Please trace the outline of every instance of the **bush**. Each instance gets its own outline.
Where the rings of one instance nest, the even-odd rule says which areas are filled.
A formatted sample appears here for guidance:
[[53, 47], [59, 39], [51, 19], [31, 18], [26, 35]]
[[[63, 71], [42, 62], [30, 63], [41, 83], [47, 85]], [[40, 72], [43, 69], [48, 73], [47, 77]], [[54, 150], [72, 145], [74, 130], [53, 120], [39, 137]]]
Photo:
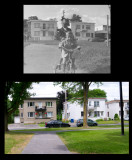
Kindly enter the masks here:
[[112, 118], [107, 119], [110, 121], [111, 119]]
[[103, 119], [97, 119], [96, 122], [103, 121]]
[[114, 120], [119, 120], [119, 118], [118, 114], [115, 114], [114, 116]]

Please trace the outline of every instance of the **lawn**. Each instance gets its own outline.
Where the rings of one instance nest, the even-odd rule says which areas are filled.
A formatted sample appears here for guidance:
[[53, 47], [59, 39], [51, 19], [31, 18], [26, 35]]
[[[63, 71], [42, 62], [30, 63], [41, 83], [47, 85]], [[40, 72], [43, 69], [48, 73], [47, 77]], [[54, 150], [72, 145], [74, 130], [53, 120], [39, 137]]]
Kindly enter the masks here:
[[[51, 131], [66, 130], [73, 130], [86, 129], [82, 127], [61, 127], [59, 128], [49, 128], [35, 129], [31, 129], [17, 130], [14, 131]], [[91, 126], [87, 129], [96, 129], [111, 128], [121, 128], [121, 125], [111, 125], [109, 126]], [[129, 125], [124, 125], [124, 127], [129, 127]], [[12, 132], [14, 132], [13, 130]]]
[[[121, 120], [111, 120], [109, 121], [102, 121], [96, 122], [99, 124], [116, 124], [121, 123]], [[129, 123], [129, 121], [124, 121], [124, 123]]]
[[6, 132], [5, 135], [5, 154], [20, 154], [24, 148], [28, 143], [34, 134], [24, 133], [17, 133], [10, 131], [8, 132]]
[[70, 151], [72, 152], [76, 152], [82, 154], [129, 154], [129, 130], [127, 129], [125, 129], [125, 134], [123, 137], [121, 134], [121, 130], [94, 130], [84, 131], [80, 131], [72, 132], [74, 131], [68, 132], [58, 132], [57, 134], [62, 140]]
[[[79, 42], [78, 40], [78, 45], [82, 46], [81, 47], [81, 52], [75, 52], [73, 55], [73, 56], [75, 59], [76, 66], [77, 68], [76, 73], [110, 73], [110, 65], [111, 67], [110, 60], [110, 47], [111, 46], [107, 47], [105, 42], [91, 42], [84, 40], [80, 40]], [[30, 44], [34, 43], [39, 44], [50, 45], [54, 45], [58, 46], [59, 42], [60, 41], [52, 40], [43, 41], [34, 41], [26, 42], [24, 45], [24, 47]], [[59, 52], [60, 52], [59, 48], [58, 51]]]

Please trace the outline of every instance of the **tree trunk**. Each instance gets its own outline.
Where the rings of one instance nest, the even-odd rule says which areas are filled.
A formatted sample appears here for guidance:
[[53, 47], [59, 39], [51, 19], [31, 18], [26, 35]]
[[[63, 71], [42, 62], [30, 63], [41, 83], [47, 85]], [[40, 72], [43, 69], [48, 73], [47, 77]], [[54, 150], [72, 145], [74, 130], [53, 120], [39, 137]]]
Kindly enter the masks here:
[[84, 111], [83, 122], [83, 126], [84, 128], [88, 128], [87, 119], [87, 113], [88, 99], [88, 82], [84, 82]]
[[5, 120], [5, 132], [8, 131], [9, 131], [8, 128], [8, 115], [9, 114], [5, 113], [4, 122]]

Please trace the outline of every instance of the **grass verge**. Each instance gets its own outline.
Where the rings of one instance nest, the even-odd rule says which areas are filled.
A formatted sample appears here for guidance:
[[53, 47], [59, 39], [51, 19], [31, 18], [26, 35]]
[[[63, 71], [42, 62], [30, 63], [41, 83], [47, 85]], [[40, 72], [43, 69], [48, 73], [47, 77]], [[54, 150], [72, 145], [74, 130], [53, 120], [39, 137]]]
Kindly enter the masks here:
[[82, 154], [129, 154], [129, 130], [127, 129], [125, 129], [125, 135], [123, 136], [121, 135], [121, 131], [119, 130], [94, 130], [84, 131], [80, 131], [72, 132], [74, 131], [68, 132], [58, 132], [57, 134], [61, 139], [67, 147], [71, 152], [76, 152]]
[[[96, 123], [101, 124], [116, 124], [121, 123], [121, 120], [115, 120], [117, 121], [113, 120], [109, 120], [111, 121], [99, 121]], [[129, 123], [129, 121], [124, 121], [124, 123]]]
[[22, 133], [14, 132], [8, 131], [10, 132], [6, 132], [5, 135], [5, 154], [20, 154], [24, 148], [28, 143], [31, 139], [34, 134], [28, 133]]
[[[62, 127], [60, 128], [49, 128], [35, 129], [31, 129], [17, 130], [14, 131], [51, 131], [66, 130], [73, 130], [86, 129], [82, 127]], [[108, 126], [92, 126], [87, 129], [96, 129], [111, 128], [121, 128], [121, 125], [109, 125], [111, 126], [106, 125]], [[124, 127], [129, 127], [129, 125], [124, 125]]]

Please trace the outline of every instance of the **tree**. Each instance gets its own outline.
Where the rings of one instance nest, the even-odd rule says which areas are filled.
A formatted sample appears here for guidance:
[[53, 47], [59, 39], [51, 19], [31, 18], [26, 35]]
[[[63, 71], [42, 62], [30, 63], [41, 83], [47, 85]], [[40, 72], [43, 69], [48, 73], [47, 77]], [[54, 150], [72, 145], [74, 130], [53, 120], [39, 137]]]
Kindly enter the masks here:
[[88, 97], [101, 97], [106, 98], [106, 92], [104, 90], [98, 89], [92, 89], [94, 90], [89, 90]]
[[36, 16], [32, 16], [28, 17], [28, 20], [38, 20], [38, 17]]
[[[32, 86], [31, 86], [33, 82], [18, 82], [9, 81], [5, 82], [5, 92], [4, 96], [5, 110], [5, 131], [8, 131], [8, 116], [9, 116], [17, 110], [19, 105], [23, 103], [24, 100], [32, 95], [33, 95], [35, 94], [31, 94], [28, 90], [28, 89], [32, 89]], [[10, 106], [9, 108], [7, 104], [8, 103], [8, 99], [9, 95], [12, 99]], [[37, 83], [39, 82], [34, 82]]]
[[82, 20], [80, 16], [75, 14], [73, 14], [72, 18], [69, 20], [72, 22], [82, 22]]
[[[74, 97], [70, 99], [71, 101], [72, 102], [77, 101], [81, 102], [82, 100], [84, 103], [83, 109], [84, 113], [83, 122], [83, 127], [86, 128], [88, 127], [87, 122], [87, 118], [88, 102], [88, 96], [89, 86], [90, 86], [92, 82], [91, 81], [87, 82], [54, 82], [54, 85], [61, 85], [62, 88], [66, 90], [68, 90], [69, 94], [70, 94]], [[83, 96], [80, 98], [79, 96], [81, 95], [80, 92], [81, 94], [83, 90]], [[96, 83], [101, 83], [99, 82], [93, 82]]]
[[[65, 92], [63, 91], [59, 92], [57, 92], [57, 113], [60, 114], [63, 109], [63, 104], [65, 101]], [[67, 99], [68, 101], [71, 97], [69, 93], [67, 91]]]

